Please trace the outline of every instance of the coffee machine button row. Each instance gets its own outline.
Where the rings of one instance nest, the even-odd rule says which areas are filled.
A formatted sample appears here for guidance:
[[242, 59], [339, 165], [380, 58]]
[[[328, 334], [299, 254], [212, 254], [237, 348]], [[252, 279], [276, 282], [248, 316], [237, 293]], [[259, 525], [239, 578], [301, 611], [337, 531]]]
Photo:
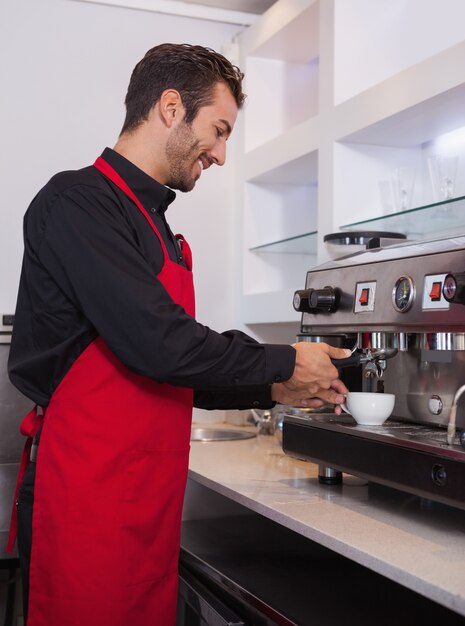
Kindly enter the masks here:
[[321, 289], [311, 289], [299, 290], [294, 293], [293, 304], [295, 310], [301, 312], [313, 313], [322, 312], [333, 312], [337, 310], [338, 300], [336, 290], [332, 286], [327, 286]]
[[448, 302], [465, 304], [465, 272], [452, 274], [447, 274], [444, 279], [443, 290], [443, 296]]

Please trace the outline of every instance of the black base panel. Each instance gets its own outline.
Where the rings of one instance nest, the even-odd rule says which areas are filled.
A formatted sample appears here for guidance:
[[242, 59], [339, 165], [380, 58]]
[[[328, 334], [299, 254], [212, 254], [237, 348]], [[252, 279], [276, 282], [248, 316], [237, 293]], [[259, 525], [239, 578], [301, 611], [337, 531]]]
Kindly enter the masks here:
[[391, 487], [425, 498], [430, 499], [460, 508], [465, 510], [465, 462], [403, 447], [319, 427], [285, 422], [283, 429], [283, 449], [286, 454], [299, 459], [310, 460]]

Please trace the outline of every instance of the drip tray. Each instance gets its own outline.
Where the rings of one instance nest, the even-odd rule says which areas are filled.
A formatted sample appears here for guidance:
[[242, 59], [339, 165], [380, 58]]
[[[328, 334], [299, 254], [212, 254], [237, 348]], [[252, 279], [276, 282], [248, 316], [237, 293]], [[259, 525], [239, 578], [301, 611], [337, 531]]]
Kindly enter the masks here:
[[403, 422], [395, 417], [389, 419], [381, 426], [360, 426], [348, 416], [321, 416], [316, 415], [301, 417], [285, 415], [283, 423], [283, 451], [294, 458], [309, 460], [322, 466], [320, 473], [324, 479], [325, 470], [329, 468], [357, 476], [425, 498], [465, 509], [465, 483], [463, 479], [465, 468], [465, 451], [458, 443], [457, 437], [451, 446], [446, 443], [446, 430], [441, 427]]
[[211, 442], [216, 441], [224, 441], [241, 440], [253, 438], [257, 435], [249, 431], [215, 428], [193, 428], [191, 432], [191, 441]]
[[319, 414], [294, 416], [286, 416], [285, 420], [291, 421], [315, 427], [342, 432], [363, 438], [381, 441], [416, 449], [435, 449], [448, 456], [464, 458], [465, 451], [461, 444], [459, 435], [457, 432], [452, 445], [447, 444], [447, 432], [445, 428], [428, 426], [389, 418], [383, 425], [379, 426], [358, 425], [352, 417], [347, 415], [327, 415]]

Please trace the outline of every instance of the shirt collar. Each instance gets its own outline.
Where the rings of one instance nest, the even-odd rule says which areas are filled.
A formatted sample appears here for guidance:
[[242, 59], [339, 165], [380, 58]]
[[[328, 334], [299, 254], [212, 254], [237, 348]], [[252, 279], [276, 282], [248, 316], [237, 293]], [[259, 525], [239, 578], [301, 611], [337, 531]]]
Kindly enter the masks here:
[[164, 213], [168, 207], [176, 197], [176, 193], [172, 190], [158, 182], [140, 169], [130, 161], [110, 148], [105, 148], [101, 156], [106, 161], [117, 171], [138, 198], [144, 207], [149, 208], [155, 207], [158, 210]]

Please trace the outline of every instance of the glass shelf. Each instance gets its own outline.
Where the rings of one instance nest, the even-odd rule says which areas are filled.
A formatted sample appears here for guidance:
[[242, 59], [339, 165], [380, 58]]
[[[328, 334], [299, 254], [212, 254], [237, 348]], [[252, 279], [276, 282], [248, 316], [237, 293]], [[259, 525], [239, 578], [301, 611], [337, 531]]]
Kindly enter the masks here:
[[294, 254], [317, 255], [317, 231], [310, 232], [261, 245], [250, 248], [250, 251], [265, 253], [281, 253]]
[[421, 239], [431, 235], [456, 234], [465, 232], [465, 196], [464, 196], [395, 213], [340, 226], [340, 230], [386, 230], [400, 232], [414, 239]]

